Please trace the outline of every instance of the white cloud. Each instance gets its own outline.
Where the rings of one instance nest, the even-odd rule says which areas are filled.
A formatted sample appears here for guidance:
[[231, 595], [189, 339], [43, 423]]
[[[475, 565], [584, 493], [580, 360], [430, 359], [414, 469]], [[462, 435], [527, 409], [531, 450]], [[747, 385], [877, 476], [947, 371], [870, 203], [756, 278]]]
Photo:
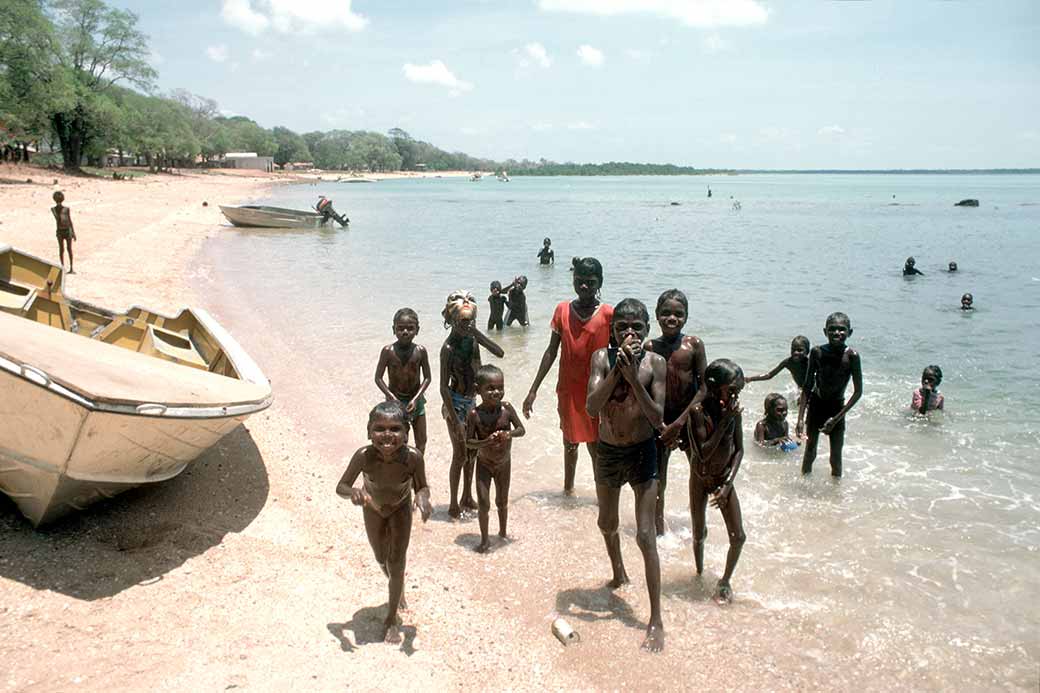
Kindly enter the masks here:
[[468, 82], [458, 79], [446, 66], [441, 60], [435, 60], [427, 65], [415, 65], [410, 63], [403, 65], [403, 72], [407, 80], [417, 83], [434, 84], [449, 87], [453, 94], [471, 90], [474, 85]]
[[792, 133], [787, 129], [774, 126], [768, 126], [760, 129], [758, 133], [761, 139], [768, 141], [779, 141], [788, 139]]
[[568, 124], [567, 128], [571, 130], [593, 130], [598, 129], [596, 125], [583, 120], [581, 121], [576, 121]]
[[540, 10], [606, 16], [642, 13], [679, 21], [688, 26], [699, 28], [709, 28], [727, 26], [742, 26], [764, 24], [767, 20], [770, 12], [757, 0], [537, 0]]
[[530, 125], [531, 129], [537, 132], [541, 132], [548, 131], [553, 129], [553, 124], [548, 122], [535, 122]]
[[536, 42], [527, 44], [524, 48], [524, 51], [536, 65], [542, 68], [547, 68], [551, 66], [552, 62], [544, 46]]
[[597, 68], [602, 66], [605, 58], [603, 52], [589, 45], [585, 44], [578, 48], [577, 53], [582, 63], [588, 66]]
[[228, 59], [229, 55], [228, 47], [224, 44], [210, 45], [206, 49], [206, 53], [209, 59], [218, 63], [223, 63]]
[[731, 43], [716, 34], [712, 34], [703, 38], [702, 45], [704, 52], [711, 54], [716, 54], [726, 52], [731, 49]]
[[823, 136], [840, 136], [846, 134], [846, 130], [839, 125], [835, 124], [822, 127], [818, 130], [818, 135]]
[[271, 57], [272, 54], [269, 52], [259, 48], [255, 48], [251, 53], [251, 56], [254, 62], [257, 62], [265, 60]]
[[367, 25], [369, 20], [351, 10], [351, 0], [222, 0], [221, 16], [226, 23], [250, 34], [257, 35], [271, 29], [279, 33], [313, 33], [324, 30], [331, 31], [343, 30], [360, 31]]

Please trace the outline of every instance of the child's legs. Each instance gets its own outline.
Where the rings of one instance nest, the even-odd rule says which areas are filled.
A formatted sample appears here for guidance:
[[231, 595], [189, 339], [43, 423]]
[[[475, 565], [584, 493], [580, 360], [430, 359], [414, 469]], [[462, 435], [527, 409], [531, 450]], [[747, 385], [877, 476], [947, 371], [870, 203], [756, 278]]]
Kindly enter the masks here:
[[494, 474], [496, 496], [495, 500], [498, 511], [499, 523], [499, 536], [506, 537], [506, 532], [508, 512], [508, 500], [511, 472], [511, 460], [506, 460]]
[[477, 505], [473, 498], [472, 493], [473, 480], [477, 451], [464, 449], [463, 485], [461, 497], [461, 503], [462, 507], [467, 508], [476, 509]]
[[810, 427], [807, 433], [807, 439], [804, 448], [804, 452], [802, 466], [802, 473], [807, 474], [811, 473], [813, 464], [817, 454], [817, 449], [820, 432], [818, 428]]
[[421, 453], [425, 454], [427, 439], [427, 426], [425, 414], [416, 415], [412, 423], [412, 429], [414, 433], [414, 438], [415, 446]]
[[657, 480], [652, 479], [641, 484], [633, 485], [635, 497], [637, 533], [637, 543], [643, 556], [645, 575], [651, 608], [650, 625], [661, 626], [660, 591], [661, 581], [659, 556], [656, 542], [655, 515], [659, 492]]
[[74, 259], [73, 254], [73, 243], [71, 237], [66, 238], [65, 241], [69, 258], [70, 272], [73, 270]]
[[59, 256], [61, 265], [64, 266], [65, 246], [63, 238], [59, 234], [57, 237], [57, 242], [59, 249]]
[[842, 457], [844, 441], [845, 425], [844, 418], [831, 430], [829, 435], [831, 476], [838, 478], [842, 477]]
[[460, 425], [452, 408], [445, 417], [452, 448], [452, 457], [449, 470], [450, 496], [450, 504], [449, 511], [458, 509], [458, 488], [464, 463], [467, 457], [467, 453], [460, 429]]
[[696, 570], [698, 575], [703, 574], [703, 559], [704, 543], [707, 535], [706, 524], [706, 512], [708, 496], [708, 492], [699, 478], [691, 472], [689, 483], [690, 506], [694, 553]]
[[384, 573], [389, 576], [387, 565], [389, 553], [389, 522], [377, 512], [364, 505], [363, 514], [367, 536], [377, 561]]
[[486, 544], [488, 540], [489, 512], [490, 506], [490, 485], [493, 476], [491, 470], [480, 463], [476, 470], [476, 489], [478, 505], [478, 515], [482, 544]]
[[598, 506], [598, 526], [603, 536], [613, 572], [613, 586], [619, 586], [627, 580], [620, 548], [620, 542], [618, 533], [619, 519], [618, 515], [620, 488], [615, 488], [603, 483], [596, 483]]
[[655, 515], [655, 528], [658, 536], [663, 535], [665, 530], [664, 519], [664, 511], [665, 491], [667, 484], [667, 477], [668, 463], [671, 452], [671, 447], [661, 444], [659, 439], [656, 444], [657, 448], [658, 470], [659, 474]]
[[388, 528], [388, 556], [387, 565], [389, 573], [389, 604], [386, 622], [388, 625], [396, 622], [397, 611], [402, 598], [407, 549], [409, 545], [412, 520], [411, 501], [405, 503], [386, 520]]
[[573, 491], [576, 472], [576, 468], [578, 456], [578, 444], [568, 442], [564, 436], [563, 442], [564, 452], [564, 488], [565, 492], [569, 492]]
[[728, 584], [739, 558], [746, 539], [742, 524], [742, 515], [739, 501], [735, 487], [733, 488], [726, 503], [721, 510], [729, 538], [729, 549], [727, 555], [725, 571], [721, 582]]

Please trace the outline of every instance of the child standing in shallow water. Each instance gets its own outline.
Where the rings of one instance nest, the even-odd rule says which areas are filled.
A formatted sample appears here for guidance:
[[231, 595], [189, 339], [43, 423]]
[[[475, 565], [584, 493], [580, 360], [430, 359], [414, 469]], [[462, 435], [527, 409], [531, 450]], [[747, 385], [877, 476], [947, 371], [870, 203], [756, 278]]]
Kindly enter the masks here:
[[449, 295], [442, 313], [446, 327], [451, 330], [440, 351], [440, 391], [442, 398], [442, 414], [446, 422], [452, 446], [452, 459], [449, 473], [450, 485], [449, 515], [453, 518], [461, 517], [458, 489], [460, 478], [464, 477], [461, 502], [461, 508], [478, 509], [471, 492], [475, 452], [467, 451], [465, 421], [475, 405], [476, 373], [481, 366], [480, 345], [499, 358], [505, 356], [502, 348], [476, 329], [477, 306], [473, 295], [461, 289]]
[[944, 396], [939, 392], [938, 387], [942, 380], [942, 369], [937, 365], [929, 365], [923, 371], [921, 378], [921, 386], [914, 391], [912, 398], [912, 408], [916, 413], [923, 414], [931, 411], [944, 409]]
[[507, 300], [500, 281], [493, 281], [490, 285], [490, 294], [488, 298], [490, 309], [487, 326], [487, 330], [491, 331], [492, 329], [503, 330], [504, 324], [504, 312], [507, 305]]
[[[401, 635], [397, 622], [397, 610], [404, 603], [403, 588], [407, 549], [409, 545], [413, 505], [420, 510], [423, 521], [427, 521], [432, 513], [423, 457], [418, 450], [407, 445], [408, 423], [403, 410], [397, 402], [382, 402], [371, 411], [367, 429], [371, 444], [356, 450], [336, 488], [337, 494], [362, 507], [367, 535], [378, 563], [389, 580], [388, 612], [384, 624], [384, 640], [388, 643], [401, 643]], [[353, 486], [359, 475], [364, 475], [361, 489]]]
[[768, 372], [763, 374], [747, 377], [745, 382], [767, 381], [772, 379], [782, 370], [787, 369], [798, 388], [800, 393], [804, 389], [808, 363], [808, 357], [810, 350], [810, 342], [807, 337], [799, 335], [792, 339], [789, 356], [781, 361], [778, 365]]
[[[423, 346], [412, 343], [419, 330], [419, 320], [416, 312], [410, 308], [402, 308], [395, 313], [393, 320], [393, 331], [398, 341], [386, 346], [381, 350], [375, 374], [375, 383], [389, 400], [399, 402], [408, 417], [415, 434], [415, 445], [424, 455], [427, 441], [427, 431], [425, 415], [425, 392], [432, 380], [427, 350]], [[387, 370], [389, 383], [384, 383], [383, 376]], [[420, 383], [420, 370], [423, 378]]]
[[[666, 396], [663, 421], [666, 426], [680, 419], [702, 386], [706, 364], [706, 356], [704, 344], [698, 337], [681, 333], [688, 319], [688, 300], [685, 294], [676, 288], [662, 293], [658, 300], [655, 312], [662, 333], [660, 337], [645, 341], [644, 350], [662, 355], [667, 364], [666, 385]], [[657, 449], [659, 478], [655, 520], [655, 527], [658, 537], [665, 533], [664, 516], [664, 506], [668, 465], [672, 447], [658, 440]], [[688, 450], [688, 442], [684, 433], [684, 422], [679, 422], [676, 445], [683, 450]]]
[[506, 534], [511, 466], [511, 440], [525, 435], [525, 428], [511, 404], [503, 400], [504, 392], [504, 373], [496, 366], [489, 364], [481, 366], [476, 375], [477, 390], [482, 402], [468, 414], [466, 424], [467, 429], [466, 440], [468, 448], [477, 450], [476, 480], [481, 542], [476, 551], [483, 554], [489, 547], [488, 533], [490, 502], [490, 486], [494, 480], [499, 522], [499, 536], [504, 539]]

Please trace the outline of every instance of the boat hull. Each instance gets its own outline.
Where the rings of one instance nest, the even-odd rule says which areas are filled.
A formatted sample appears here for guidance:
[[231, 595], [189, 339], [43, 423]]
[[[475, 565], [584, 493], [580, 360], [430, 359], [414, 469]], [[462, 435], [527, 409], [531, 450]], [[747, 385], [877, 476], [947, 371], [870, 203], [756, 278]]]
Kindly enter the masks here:
[[239, 227], [264, 228], [314, 229], [323, 227], [328, 224], [322, 215], [315, 213], [275, 207], [250, 206], [232, 207], [222, 205], [220, 208], [225, 217], [234, 225]]

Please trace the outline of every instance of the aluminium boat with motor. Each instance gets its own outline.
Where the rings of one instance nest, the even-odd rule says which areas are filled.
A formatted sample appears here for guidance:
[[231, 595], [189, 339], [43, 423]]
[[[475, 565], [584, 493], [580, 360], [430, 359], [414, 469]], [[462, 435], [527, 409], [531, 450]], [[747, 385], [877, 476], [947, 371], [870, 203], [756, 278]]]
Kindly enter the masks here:
[[260, 205], [228, 206], [221, 205], [220, 210], [233, 225], [239, 227], [302, 229], [316, 229], [330, 226], [333, 220], [345, 228], [349, 223], [349, 219], [337, 213], [332, 206], [332, 201], [321, 195], [314, 211], [293, 209]]
[[170, 479], [252, 414], [267, 408], [273, 400], [269, 381], [240, 345], [206, 311], [192, 307], [170, 317], [138, 306], [119, 314], [65, 295], [63, 268], [0, 243], [0, 415], [0, 489], [13, 500], [28, 520], [38, 526], [134, 487]]

